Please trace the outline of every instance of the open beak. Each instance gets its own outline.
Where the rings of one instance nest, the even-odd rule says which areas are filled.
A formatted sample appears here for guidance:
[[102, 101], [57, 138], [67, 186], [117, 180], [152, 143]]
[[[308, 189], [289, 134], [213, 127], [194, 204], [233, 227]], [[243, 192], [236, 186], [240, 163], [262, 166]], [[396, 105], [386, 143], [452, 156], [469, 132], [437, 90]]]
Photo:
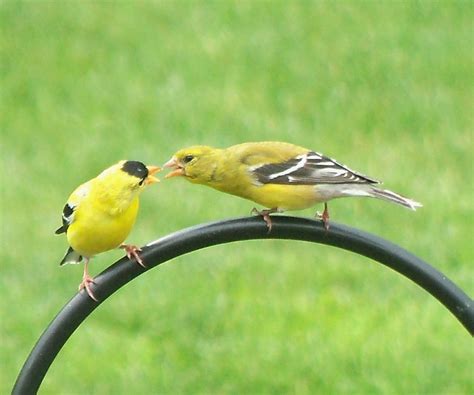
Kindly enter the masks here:
[[152, 175], [154, 175], [156, 173], [161, 170], [161, 168], [157, 166], [147, 166], [148, 174], [147, 178], [145, 180], [145, 185], [148, 185], [159, 182], [160, 180]]
[[179, 176], [183, 176], [185, 175], [183, 167], [179, 164], [176, 158], [177, 157], [172, 157], [169, 161], [164, 164], [163, 167], [174, 169], [174, 170], [166, 175], [165, 178], [169, 178]]

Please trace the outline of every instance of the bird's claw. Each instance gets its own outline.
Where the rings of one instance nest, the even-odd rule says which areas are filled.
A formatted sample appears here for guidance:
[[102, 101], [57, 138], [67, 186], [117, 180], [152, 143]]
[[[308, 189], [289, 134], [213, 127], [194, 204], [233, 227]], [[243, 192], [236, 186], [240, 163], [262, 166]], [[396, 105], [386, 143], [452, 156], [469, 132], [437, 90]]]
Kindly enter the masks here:
[[324, 210], [321, 214], [318, 210], [316, 213], [317, 218], [321, 219], [321, 220], [326, 231], [330, 230], [329, 229], [329, 213], [327, 205], [327, 203], [324, 203]]
[[91, 289], [89, 284], [91, 284], [91, 283], [95, 284], [95, 282], [93, 278], [92, 277], [88, 275], [84, 275], [83, 277], [83, 281], [80, 284], [78, 288], [79, 291], [83, 290], [81, 289], [86, 289], [87, 294], [95, 301], [98, 302], [98, 300], [94, 295]]
[[127, 256], [130, 260], [135, 259], [138, 264], [144, 268], [148, 268], [147, 267], [143, 262], [141, 258], [138, 253], [142, 251], [142, 249], [134, 245], [131, 245], [124, 244], [120, 245], [120, 248], [124, 249]]
[[266, 223], [268, 230], [267, 234], [268, 233], [270, 233], [272, 229], [272, 221], [270, 215], [271, 214], [277, 212], [278, 210], [274, 208], [270, 209], [258, 210], [254, 207], [251, 212], [251, 214], [261, 215], [263, 219]]

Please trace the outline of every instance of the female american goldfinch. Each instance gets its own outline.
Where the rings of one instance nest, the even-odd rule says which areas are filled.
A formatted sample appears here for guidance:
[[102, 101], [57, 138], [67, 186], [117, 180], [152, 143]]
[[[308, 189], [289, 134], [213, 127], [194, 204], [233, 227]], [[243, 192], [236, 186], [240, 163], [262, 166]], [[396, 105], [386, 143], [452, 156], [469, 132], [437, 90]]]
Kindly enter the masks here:
[[84, 267], [83, 278], [78, 290], [85, 288], [90, 297], [97, 301], [90, 288], [90, 283], [94, 282], [88, 273], [88, 265], [90, 258], [99, 253], [119, 247], [125, 249], [127, 255], [130, 259], [134, 257], [139, 264], [144, 266], [138, 254], [139, 249], [135, 246], [122, 244], [132, 229], [136, 218], [139, 206], [139, 195], [146, 186], [160, 181], [152, 175], [161, 169], [156, 166], [146, 166], [142, 163], [137, 161], [121, 161], [102, 172], [95, 178], [79, 186], [70, 196], [63, 210], [62, 221], [62, 226], [56, 230], [56, 234], [66, 233], [68, 242], [70, 246], [60, 265], [71, 263], [79, 263], [84, 257]]
[[270, 213], [309, 208], [317, 203], [324, 202], [324, 212], [320, 216], [327, 230], [329, 225], [329, 214], [326, 201], [336, 198], [350, 196], [367, 196], [393, 202], [414, 210], [422, 204], [387, 190], [377, 188], [378, 181], [356, 172], [330, 158], [311, 150], [288, 143], [278, 142], [251, 142], [232, 146], [223, 150], [207, 146], [193, 146], [179, 151], [163, 166], [174, 169], [165, 178], [181, 176], [193, 183], [206, 185], [221, 191], [251, 200], [268, 208], [262, 211], [252, 210], [262, 216], [271, 231]]

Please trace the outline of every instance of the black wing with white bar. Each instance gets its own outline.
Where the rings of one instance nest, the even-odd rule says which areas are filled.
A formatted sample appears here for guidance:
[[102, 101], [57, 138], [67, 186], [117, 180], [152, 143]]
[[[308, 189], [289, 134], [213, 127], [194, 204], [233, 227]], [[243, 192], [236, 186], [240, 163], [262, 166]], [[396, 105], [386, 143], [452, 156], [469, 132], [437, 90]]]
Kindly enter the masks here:
[[299, 155], [285, 162], [268, 164], [257, 167], [251, 170], [256, 177], [257, 181], [262, 184], [278, 184], [301, 185], [324, 184], [378, 184], [378, 181], [356, 172], [330, 158], [318, 153], [312, 151], [305, 154]]
[[62, 219], [62, 226], [55, 231], [56, 234], [66, 233], [69, 226], [72, 222], [74, 217], [74, 212], [75, 206], [69, 203], [66, 203], [63, 210]]

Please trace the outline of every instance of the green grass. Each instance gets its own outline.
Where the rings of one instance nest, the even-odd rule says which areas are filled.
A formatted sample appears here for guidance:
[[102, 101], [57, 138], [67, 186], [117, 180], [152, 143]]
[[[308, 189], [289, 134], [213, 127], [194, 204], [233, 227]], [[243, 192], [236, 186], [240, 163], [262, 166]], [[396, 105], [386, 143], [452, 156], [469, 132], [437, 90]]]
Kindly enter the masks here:
[[[83, 269], [79, 266], [57, 266], [67, 246], [64, 237], [53, 236], [65, 199], [74, 188], [120, 158], [128, 158], [161, 165], [178, 148], [197, 143], [224, 146], [251, 140], [284, 140], [319, 150], [366, 174], [384, 180], [386, 187], [421, 201], [425, 206], [415, 213], [376, 200], [346, 199], [331, 203], [331, 218], [392, 240], [438, 268], [470, 294], [474, 295], [473, 244], [473, 7], [471, 2], [425, 1], [387, 2], [231, 1], [91, 2], [5, 2], [0, 5], [2, 79], [1, 84], [1, 272], [0, 393], [8, 393], [27, 355], [44, 328], [75, 291]], [[366, 393], [379, 394], [469, 394], [474, 392], [474, 352], [470, 336], [445, 308], [414, 284], [382, 266], [338, 249], [289, 241], [256, 241], [209, 248], [177, 259], [147, 273], [114, 295], [85, 321], [56, 358], [41, 388], [43, 394], [118, 393], [203, 394]], [[188, 226], [249, 213], [252, 203], [178, 180], [167, 180], [143, 194], [140, 218], [129, 240], [141, 244]], [[96, 257], [91, 272], [97, 274], [122, 255], [116, 251]], [[294, 214], [311, 216], [317, 208]]]

